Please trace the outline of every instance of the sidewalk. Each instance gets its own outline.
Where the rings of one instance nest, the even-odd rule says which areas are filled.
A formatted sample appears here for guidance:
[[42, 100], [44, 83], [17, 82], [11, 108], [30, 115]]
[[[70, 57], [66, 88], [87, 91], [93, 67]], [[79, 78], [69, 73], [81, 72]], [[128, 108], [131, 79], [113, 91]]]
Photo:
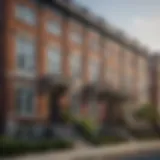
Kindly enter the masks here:
[[[70, 151], [51, 152], [49, 153], [34, 155], [30, 155], [30, 156], [15, 158], [11, 160], [15, 160], [56, 160], [87, 160], [88, 158], [92, 158], [95, 160], [97, 159], [98, 160], [102, 158], [112, 157], [122, 155], [131, 155], [136, 153], [139, 152], [149, 151], [160, 150], [160, 141], [139, 142], [132, 142], [134, 141], [123, 144], [113, 145], [94, 148], [75, 149]], [[10, 159], [6, 159], [4, 160], [8, 160]]]

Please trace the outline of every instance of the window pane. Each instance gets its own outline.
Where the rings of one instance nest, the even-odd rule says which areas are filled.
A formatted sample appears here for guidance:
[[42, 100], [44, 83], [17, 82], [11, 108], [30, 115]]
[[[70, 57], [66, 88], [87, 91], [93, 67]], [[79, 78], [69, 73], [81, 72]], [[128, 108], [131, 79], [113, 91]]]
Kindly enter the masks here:
[[70, 60], [70, 65], [73, 78], [74, 77], [79, 78], [81, 75], [81, 62], [82, 64], [81, 57], [79, 55], [73, 54], [69, 57], [71, 57]]
[[89, 62], [89, 69], [90, 77], [91, 81], [97, 81], [99, 77], [99, 63], [94, 61], [90, 61], [92, 62]]
[[35, 103], [35, 93], [32, 88], [28, 88], [18, 87], [17, 89], [16, 87], [15, 100], [16, 112], [19, 116], [20, 115], [24, 116], [33, 115], [34, 111]]
[[20, 68], [24, 69], [25, 67], [25, 59], [24, 55], [21, 55], [21, 54], [17, 56], [17, 67]]
[[53, 21], [49, 21], [47, 24], [47, 31], [54, 34], [59, 35], [61, 34], [61, 26], [60, 22], [59, 22], [55, 20]]
[[34, 98], [34, 94], [32, 90], [27, 90], [26, 95], [26, 103], [25, 112], [29, 114], [33, 112], [34, 101], [33, 98]]
[[15, 104], [16, 108], [16, 113], [18, 114], [22, 114], [23, 112], [23, 98], [24, 94], [23, 96], [23, 90], [19, 88], [17, 89], [16, 90], [16, 94], [15, 92], [16, 97], [15, 102], [16, 100], [16, 106]]
[[76, 31], [72, 31], [70, 34], [71, 36], [71, 40], [79, 44], [83, 43], [82, 42], [82, 38], [80, 34]]
[[48, 72], [52, 73], [56, 73], [57, 74], [61, 72], [61, 54], [59, 49], [55, 47], [56, 48], [49, 48], [48, 51]]
[[23, 21], [24, 21], [29, 24], [32, 25], [36, 24], [36, 16], [33, 10], [30, 8], [26, 6], [20, 5], [16, 5], [15, 10], [15, 17], [20, 20]]
[[98, 51], [100, 46], [99, 45], [98, 41], [94, 39], [93, 38], [90, 42], [90, 46], [89, 47], [94, 51]]
[[15, 62], [17, 62], [17, 66], [18, 70], [28, 71], [30, 72], [35, 71], [35, 65], [36, 61], [35, 52], [35, 47], [33, 42], [29, 40], [24, 39], [20, 37], [19, 36], [16, 40], [16, 46], [17, 58], [16, 56], [17, 61]]

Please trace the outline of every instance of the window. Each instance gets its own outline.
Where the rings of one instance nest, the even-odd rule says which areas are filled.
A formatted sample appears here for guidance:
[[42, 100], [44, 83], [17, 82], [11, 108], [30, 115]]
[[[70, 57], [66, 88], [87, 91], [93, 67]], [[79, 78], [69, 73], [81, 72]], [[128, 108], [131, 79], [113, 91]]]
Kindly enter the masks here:
[[15, 10], [15, 17], [19, 20], [23, 21], [31, 25], [35, 25], [36, 23], [36, 15], [32, 9], [26, 6], [20, 5], [16, 5]]
[[70, 64], [72, 76], [74, 78], [79, 78], [81, 73], [81, 59], [80, 55], [76, 54], [72, 54], [70, 60]]
[[90, 80], [93, 81], [97, 81], [99, 77], [99, 63], [95, 61], [90, 61], [89, 64], [89, 68]]
[[93, 39], [91, 39], [90, 42], [90, 46], [89, 47], [94, 51], [98, 51], [99, 49], [99, 44], [97, 40]]
[[106, 78], [107, 82], [111, 83], [112, 82], [113, 82], [114, 75], [113, 68], [111, 67], [107, 67], [106, 74]]
[[82, 38], [81, 34], [77, 31], [73, 31], [70, 33], [71, 39], [71, 40], [77, 43], [78, 44], [82, 44]]
[[16, 90], [15, 95], [15, 99], [16, 113], [21, 116], [33, 116], [33, 115], [35, 112], [35, 90], [33, 88], [21, 87], [17, 87]]
[[49, 53], [47, 53], [48, 59], [48, 72], [50, 73], [57, 74], [61, 73], [61, 55], [59, 47], [49, 47], [47, 52]]
[[104, 56], [107, 60], [109, 58], [110, 54], [110, 53], [106, 48], [104, 52]]
[[35, 45], [33, 41], [32, 40], [21, 37], [17, 37], [16, 42], [16, 65], [18, 70], [28, 72], [34, 72], [36, 67], [35, 66], [36, 62], [35, 51]]
[[48, 21], [47, 24], [47, 30], [48, 32], [56, 35], [60, 35], [62, 30], [60, 22], [56, 20], [52, 20], [54, 21]]

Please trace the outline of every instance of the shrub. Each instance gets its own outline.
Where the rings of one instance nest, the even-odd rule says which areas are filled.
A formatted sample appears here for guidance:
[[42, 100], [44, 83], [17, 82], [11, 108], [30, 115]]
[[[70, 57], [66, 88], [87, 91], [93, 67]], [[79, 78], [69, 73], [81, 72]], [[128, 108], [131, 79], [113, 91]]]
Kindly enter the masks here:
[[72, 146], [72, 143], [67, 141], [62, 141], [44, 140], [39, 142], [35, 142], [21, 141], [12, 139], [2, 138], [4, 139], [0, 139], [0, 157], [12, 156], [16, 156], [21, 154], [30, 153], [42, 152], [50, 150], [64, 149], [73, 147]]
[[99, 137], [99, 144], [103, 145], [110, 144], [115, 144], [125, 142], [126, 140], [122, 138], [115, 136], [102, 136], [104, 137]]
[[139, 110], [135, 113], [135, 117], [137, 117], [139, 119], [143, 119], [148, 121], [151, 122], [159, 118], [158, 114], [156, 113], [158, 113], [156, 107], [149, 104], [145, 104], [141, 106]]
[[85, 122], [78, 121], [80, 122], [76, 122], [75, 125], [76, 130], [77, 130], [84, 139], [92, 143], [93, 144], [97, 144], [98, 142], [97, 143], [97, 138], [95, 134], [94, 135], [94, 131], [90, 128], [89, 129], [88, 124], [87, 126]]
[[97, 133], [97, 129], [96, 128], [93, 124], [89, 119], [78, 120], [68, 112], [64, 112], [66, 113], [63, 113], [64, 119], [68, 122], [72, 122], [70, 123], [74, 124], [76, 130], [80, 135], [81, 136], [87, 141], [91, 143], [93, 145], [98, 145], [109, 144], [118, 143], [124, 141], [124, 139], [118, 137], [110, 136], [103, 136], [103, 137], [98, 135]]

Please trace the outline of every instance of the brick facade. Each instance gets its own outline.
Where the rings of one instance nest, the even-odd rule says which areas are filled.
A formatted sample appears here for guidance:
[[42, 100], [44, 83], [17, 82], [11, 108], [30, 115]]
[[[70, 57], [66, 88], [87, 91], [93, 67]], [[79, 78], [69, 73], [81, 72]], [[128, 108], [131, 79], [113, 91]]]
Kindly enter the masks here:
[[[1, 71], [1, 94], [3, 98], [3, 103], [1, 99], [1, 106], [8, 109], [6, 117], [10, 117], [12, 119], [22, 119], [25, 117], [18, 117], [14, 115], [15, 107], [14, 103], [15, 99], [15, 86], [18, 84], [31, 85], [36, 87], [36, 80], [44, 76], [47, 71], [47, 57], [46, 51], [48, 46], [57, 46], [61, 49], [62, 65], [62, 73], [67, 76], [71, 76], [70, 63], [70, 57], [74, 54], [78, 54], [82, 59], [82, 83], [89, 82], [90, 80], [89, 61], [92, 60], [99, 64], [99, 82], [106, 81], [116, 89], [124, 90], [126, 87], [129, 92], [139, 97], [147, 93], [141, 93], [141, 91], [138, 84], [147, 79], [148, 79], [147, 64], [148, 66], [147, 58], [147, 54], [142, 50], [135, 49], [128, 44], [123, 42], [110, 33], [108, 36], [98, 26], [93, 24], [81, 16], [74, 14], [61, 6], [56, 7], [56, 8], [42, 4], [25, 0], [4, 0], [5, 17], [3, 20], [5, 27], [5, 31], [1, 33], [1, 41], [4, 43], [1, 46], [3, 52], [1, 54]], [[18, 73], [16, 66], [16, 46], [15, 42], [16, 36], [21, 34], [31, 40], [36, 44], [36, 61], [37, 65], [35, 74], [32, 76], [25, 76]], [[39, 121], [43, 121], [47, 119], [48, 113], [48, 95], [40, 95], [37, 91], [36, 102], [36, 112], [32, 119]], [[31, 9], [36, 15], [36, 21], [35, 25], [29, 25], [26, 23], [15, 18], [15, 8], [18, 3]], [[48, 20], [57, 21], [60, 23], [62, 31], [60, 35], [51, 34], [46, 30], [46, 25]], [[78, 44], [71, 39], [72, 32], [77, 32], [82, 38], [82, 43]], [[143, 61], [141, 65], [145, 68], [145, 71], [141, 70], [138, 64], [140, 59]], [[145, 77], [142, 81], [141, 76]], [[143, 103], [148, 99], [146, 98]]]
[[160, 99], [159, 101], [160, 93], [160, 80], [159, 82], [160, 76], [160, 56], [158, 54], [154, 54], [156, 55], [151, 56], [149, 60], [150, 62], [150, 92], [151, 90], [150, 95], [151, 101], [153, 106], [156, 107], [157, 107], [158, 112], [160, 113]]

